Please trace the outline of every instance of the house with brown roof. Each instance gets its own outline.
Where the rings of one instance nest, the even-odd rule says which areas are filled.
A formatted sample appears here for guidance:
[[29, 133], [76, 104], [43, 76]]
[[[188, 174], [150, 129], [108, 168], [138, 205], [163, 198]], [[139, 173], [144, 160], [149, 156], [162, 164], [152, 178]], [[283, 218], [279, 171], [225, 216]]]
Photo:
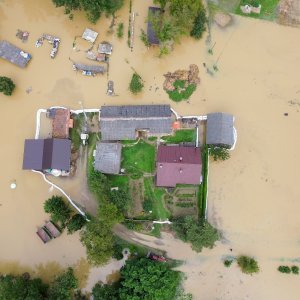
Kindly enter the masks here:
[[174, 187], [178, 184], [186, 184], [197, 185], [201, 183], [202, 179], [202, 169], [201, 152], [199, 147], [173, 146], [168, 145], [166, 146], [160, 145], [158, 148], [157, 159], [156, 168], [157, 166], [156, 184], [157, 186], [166, 187]]
[[70, 117], [70, 110], [68, 109], [60, 108], [56, 108], [53, 115], [52, 130], [52, 137], [55, 138], [60, 138], [64, 139], [69, 138], [69, 128], [73, 128], [73, 121]]

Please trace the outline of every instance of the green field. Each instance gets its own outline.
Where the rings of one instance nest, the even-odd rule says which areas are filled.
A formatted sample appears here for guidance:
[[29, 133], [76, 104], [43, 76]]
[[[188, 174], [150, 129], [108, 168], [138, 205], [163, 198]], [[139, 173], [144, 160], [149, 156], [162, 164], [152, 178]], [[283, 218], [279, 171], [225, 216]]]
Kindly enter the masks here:
[[169, 136], [164, 136], [161, 138], [164, 142], [173, 144], [177, 144], [183, 142], [195, 142], [196, 140], [196, 130], [194, 129], [184, 129], [182, 130], [177, 130], [175, 133], [175, 135]]

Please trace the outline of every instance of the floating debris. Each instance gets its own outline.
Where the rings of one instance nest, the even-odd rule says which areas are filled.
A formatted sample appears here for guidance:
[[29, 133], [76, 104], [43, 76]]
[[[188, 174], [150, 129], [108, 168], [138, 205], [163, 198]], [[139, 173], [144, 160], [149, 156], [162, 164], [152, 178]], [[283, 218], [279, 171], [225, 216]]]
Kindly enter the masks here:
[[52, 48], [50, 53], [50, 57], [54, 59], [57, 54], [60, 42], [60, 40], [59, 38], [52, 35], [47, 34], [43, 34], [42, 37], [41, 37], [36, 41], [35, 46], [38, 48], [42, 46], [43, 45], [43, 41], [46, 40], [51, 44], [52, 44]]
[[18, 29], [16, 34], [16, 38], [17, 37], [23, 41], [21, 42], [27, 42], [27, 41], [29, 37], [29, 32], [27, 31], [23, 31], [19, 29]]

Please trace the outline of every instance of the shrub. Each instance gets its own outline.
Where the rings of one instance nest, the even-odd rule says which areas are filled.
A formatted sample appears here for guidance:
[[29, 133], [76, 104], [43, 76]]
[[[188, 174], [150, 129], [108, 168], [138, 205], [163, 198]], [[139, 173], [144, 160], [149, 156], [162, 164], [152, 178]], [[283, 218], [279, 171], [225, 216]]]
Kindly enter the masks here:
[[127, 189], [123, 188], [119, 188], [118, 190], [114, 190], [110, 192], [110, 196], [109, 198], [110, 202], [111, 202], [116, 205], [116, 206], [122, 213], [126, 213], [128, 209], [129, 204], [131, 200], [130, 196]]
[[292, 273], [295, 274], [299, 274], [299, 267], [297, 266], [292, 266], [291, 269]]
[[122, 38], [124, 34], [124, 24], [123, 23], [119, 23], [118, 25], [117, 32], [117, 36], [118, 38]]
[[140, 38], [142, 42], [143, 42], [146, 47], [150, 47], [151, 44], [150, 43], [148, 40], [147, 36], [144, 30], [142, 28], [141, 31]]
[[61, 225], [64, 227], [66, 222], [70, 219], [71, 210], [68, 205], [64, 202], [63, 198], [59, 196], [53, 196], [44, 202], [44, 210], [45, 212], [50, 214], [51, 216], [51, 220], [56, 223], [61, 221]]
[[206, 12], [204, 6], [199, 12], [197, 16], [194, 21], [194, 25], [192, 31], [191, 29], [190, 35], [196, 39], [200, 39], [205, 31], [206, 29], [206, 24], [208, 20], [206, 16]]
[[186, 82], [182, 80], [176, 80], [173, 85], [175, 88], [175, 90], [171, 91], [167, 91], [168, 94], [170, 98], [171, 99], [176, 102], [180, 102], [180, 101], [189, 99], [190, 97], [196, 89], [196, 85], [195, 84], [191, 84], [186, 87], [185, 86]]
[[127, 228], [134, 231], [138, 231], [138, 232], [142, 230], [143, 229], [143, 225], [139, 222], [137, 222], [129, 220], [125, 220], [123, 223]]
[[130, 91], [134, 94], [136, 94], [142, 91], [142, 90], [144, 86], [142, 82], [142, 80], [140, 76], [136, 73], [135, 72], [132, 76], [131, 81], [129, 87]]
[[86, 219], [80, 214], [75, 214], [70, 220], [67, 225], [68, 233], [69, 234], [71, 234], [81, 229], [86, 223]]
[[13, 81], [9, 78], [4, 76], [2, 78], [0, 75], [0, 93], [1, 91], [4, 95], [11, 96], [15, 88], [15, 85]]
[[279, 266], [278, 269], [279, 272], [289, 274], [291, 273], [291, 271], [290, 267], [286, 266]]
[[150, 212], [151, 210], [152, 212], [153, 206], [151, 199], [147, 198], [146, 198], [143, 203], [143, 207], [144, 211]]
[[118, 296], [118, 289], [112, 285], [106, 284], [98, 283], [93, 287], [92, 291], [93, 299], [96, 300], [115, 300], [119, 299]]
[[243, 273], [250, 274], [259, 272], [259, 267], [257, 263], [254, 258], [249, 257], [242, 255], [237, 258], [237, 262]]
[[227, 149], [223, 147], [210, 147], [210, 149], [209, 153], [213, 158], [214, 161], [222, 160], [222, 161], [226, 160], [230, 158], [230, 154], [228, 150], [229, 149]]
[[224, 261], [224, 266], [226, 267], [230, 267], [233, 261], [232, 259], [227, 259], [225, 260]]

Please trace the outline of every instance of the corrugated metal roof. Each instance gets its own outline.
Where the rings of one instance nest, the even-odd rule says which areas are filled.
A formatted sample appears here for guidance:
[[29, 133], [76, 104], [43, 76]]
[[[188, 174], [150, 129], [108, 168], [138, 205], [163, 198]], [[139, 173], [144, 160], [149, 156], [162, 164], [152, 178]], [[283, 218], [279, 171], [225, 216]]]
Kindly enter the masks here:
[[234, 143], [234, 133], [233, 128], [234, 118], [231, 114], [223, 113], [212, 113], [207, 115], [206, 138], [206, 144], [211, 145], [217, 145], [229, 147], [232, 147]]
[[[150, 44], [151, 43], [153, 45], [159, 45], [159, 40], [154, 30], [152, 23], [149, 21], [148, 20], [147, 29], [147, 38]], [[150, 19], [151, 18], [150, 14], [161, 14], [161, 9], [158, 7], [149, 7], [148, 12], [148, 19], [150, 15]]]
[[[27, 53], [19, 48], [6, 41], [0, 41], [0, 57], [22, 68], [23, 68], [27, 65], [31, 58], [31, 54]], [[22, 56], [21, 54], [23, 51], [24, 55]], [[27, 56], [27, 57], [24, 56], [28, 55]]]
[[171, 117], [172, 112], [171, 111], [170, 105], [133, 105], [129, 106], [103, 106], [101, 107], [100, 118], [141, 118], [162, 117]]
[[55, 169], [60, 170], [69, 171], [70, 167], [71, 149], [71, 141], [67, 139], [27, 139], [25, 141], [23, 161], [23, 169], [31, 169], [38, 170]]
[[157, 156], [157, 178], [156, 182], [157, 186], [174, 187], [178, 184], [194, 184], [192, 185], [200, 184], [202, 171], [201, 154], [200, 148], [189, 147], [179, 146], [159, 146]]
[[121, 162], [121, 155], [122, 145], [118, 143], [103, 143], [101, 142], [96, 144], [96, 152], [94, 165], [95, 169], [103, 173], [110, 174], [119, 174]]

